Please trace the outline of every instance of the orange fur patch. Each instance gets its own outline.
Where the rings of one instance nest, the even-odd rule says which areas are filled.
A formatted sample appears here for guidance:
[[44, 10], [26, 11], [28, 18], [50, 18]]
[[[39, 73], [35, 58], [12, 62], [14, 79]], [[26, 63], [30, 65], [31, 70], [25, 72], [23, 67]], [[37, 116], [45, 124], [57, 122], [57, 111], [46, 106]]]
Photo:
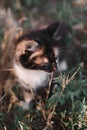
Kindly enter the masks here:
[[29, 45], [30, 47], [38, 45], [38, 43], [33, 40], [24, 40], [20, 42], [19, 42], [16, 49], [16, 55], [19, 56], [22, 54], [25, 54], [25, 51]]
[[29, 60], [32, 60], [33, 58], [40, 57], [44, 54], [45, 50], [44, 47], [43, 47], [39, 49], [30, 56]]
[[43, 64], [48, 63], [48, 59], [45, 57], [37, 57], [34, 61], [34, 63], [40, 65], [45, 65]]

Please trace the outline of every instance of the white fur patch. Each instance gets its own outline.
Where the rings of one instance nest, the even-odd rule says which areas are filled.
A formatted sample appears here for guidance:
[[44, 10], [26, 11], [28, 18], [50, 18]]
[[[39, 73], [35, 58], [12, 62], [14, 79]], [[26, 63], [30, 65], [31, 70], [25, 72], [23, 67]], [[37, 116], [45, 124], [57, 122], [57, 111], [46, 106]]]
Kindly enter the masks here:
[[30, 87], [34, 89], [34, 90], [38, 88], [39, 87], [43, 87], [47, 85], [50, 79], [50, 75], [49, 77], [50, 73], [44, 72], [46, 71], [38, 70], [25, 69], [22, 65], [14, 63], [14, 65], [15, 71], [20, 83], [22, 86], [23, 87], [26, 89], [29, 89]]
[[58, 69], [58, 71], [63, 71], [67, 70], [67, 63], [64, 59], [63, 61], [57, 63]]

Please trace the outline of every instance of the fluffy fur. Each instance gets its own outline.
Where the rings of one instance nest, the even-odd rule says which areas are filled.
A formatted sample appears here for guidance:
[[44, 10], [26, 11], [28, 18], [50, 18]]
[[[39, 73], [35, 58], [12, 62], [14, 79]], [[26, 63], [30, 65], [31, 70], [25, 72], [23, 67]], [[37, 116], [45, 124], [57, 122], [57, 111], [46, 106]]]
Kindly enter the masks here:
[[48, 85], [50, 78], [50, 73], [48, 73], [42, 70], [37, 70], [27, 69], [22, 66], [23, 65], [17, 64], [14, 63], [14, 65], [15, 71], [19, 79], [20, 84], [27, 90], [31, 89], [30, 88], [31, 86], [33, 90], [35, 90], [40, 87], [44, 87], [44, 86]]

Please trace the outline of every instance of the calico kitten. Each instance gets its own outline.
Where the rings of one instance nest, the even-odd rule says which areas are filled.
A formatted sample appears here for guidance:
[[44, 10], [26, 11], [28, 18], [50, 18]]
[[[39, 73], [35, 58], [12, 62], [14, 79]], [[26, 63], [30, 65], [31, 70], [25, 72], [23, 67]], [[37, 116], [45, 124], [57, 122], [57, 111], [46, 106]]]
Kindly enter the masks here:
[[29, 107], [29, 103], [34, 99], [34, 95], [29, 93], [32, 91], [36, 94], [38, 89], [49, 87], [48, 86], [51, 79], [51, 73], [57, 71], [62, 71], [67, 69], [66, 56], [67, 55], [60, 50], [62, 50], [66, 48], [65, 41], [65, 39], [68, 33], [67, 29], [67, 25], [63, 23], [57, 22], [56, 22], [44, 29], [36, 30], [37, 31], [32, 31], [22, 35], [16, 42], [16, 47], [14, 59], [13, 64], [14, 62], [14, 67], [16, 75], [17, 76], [22, 88], [23, 88], [24, 92], [24, 96], [25, 102], [22, 102], [22, 106], [24, 109], [28, 109]]

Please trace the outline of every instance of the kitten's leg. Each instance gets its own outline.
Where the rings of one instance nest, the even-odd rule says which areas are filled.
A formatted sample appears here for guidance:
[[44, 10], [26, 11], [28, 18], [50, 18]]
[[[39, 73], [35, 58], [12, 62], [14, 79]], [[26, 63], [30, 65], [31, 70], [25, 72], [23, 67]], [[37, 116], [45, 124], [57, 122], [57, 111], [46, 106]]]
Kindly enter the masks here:
[[25, 111], [29, 109], [29, 104], [30, 104], [33, 99], [34, 101], [34, 94], [31, 93], [26, 91], [23, 91], [24, 101], [21, 101], [20, 104], [22, 107], [24, 111], [25, 109]]

